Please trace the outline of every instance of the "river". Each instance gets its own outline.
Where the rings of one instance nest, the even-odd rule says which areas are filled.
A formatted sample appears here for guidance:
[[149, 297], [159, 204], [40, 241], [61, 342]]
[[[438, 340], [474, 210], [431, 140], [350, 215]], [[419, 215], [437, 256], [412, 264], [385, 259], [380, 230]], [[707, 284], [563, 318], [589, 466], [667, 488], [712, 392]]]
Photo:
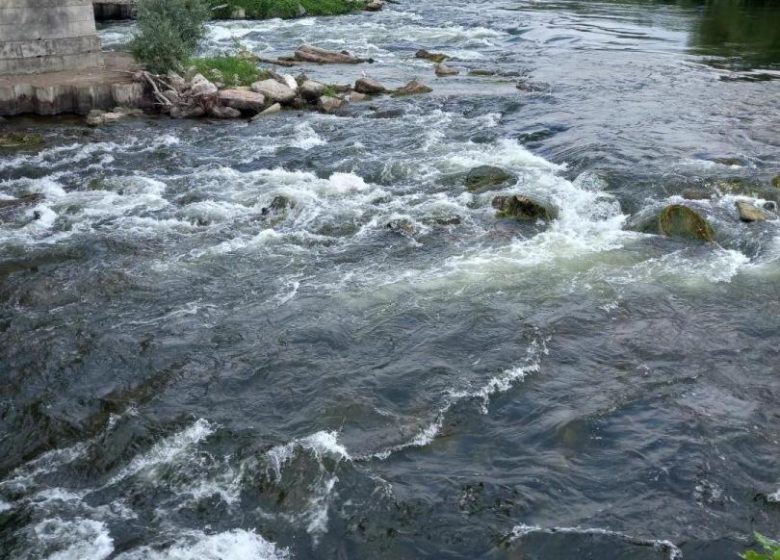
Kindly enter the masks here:
[[[39, 153], [0, 154], [0, 196], [41, 195], [36, 205], [0, 220], [0, 559], [492, 559], [559, 560], [732, 559], [753, 544], [752, 531], [780, 537], [780, 221], [740, 223], [734, 201], [748, 199], [771, 208], [780, 195], [770, 182], [780, 171], [780, 7], [771, 1], [589, 2], [566, 0], [401, 0], [379, 13], [288, 21], [212, 23], [203, 53], [229, 51], [234, 39], [267, 56], [288, 54], [303, 41], [376, 59], [360, 67], [306, 67], [309, 77], [348, 84], [363, 72], [395, 87], [417, 77], [435, 89], [429, 96], [354, 103], [343, 115], [288, 112], [254, 123], [140, 119], [88, 130], [76, 119], [16, 119], [3, 125], [43, 133], [48, 146]], [[505, 192], [541, 196], [559, 209], [553, 223], [496, 220], [489, 193], [465, 193], [463, 175], [484, 164], [501, 166], [518, 178]], [[640, 232], [635, 222], [669, 204], [685, 202], [708, 216], [718, 243], [701, 243]], [[429, 62], [413, 58], [419, 48], [448, 53], [461, 76], [436, 79]], [[115, 23], [100, 30], [106, 48], [122, 49], [133, 24]], [[283, 211], [262, 211], [281, 195], [295, 205]], [[689, 189], [705, 190], [713, 199], [682, 201]], [[492, 77], [466, 75], [471, 68], [497, 71]]]

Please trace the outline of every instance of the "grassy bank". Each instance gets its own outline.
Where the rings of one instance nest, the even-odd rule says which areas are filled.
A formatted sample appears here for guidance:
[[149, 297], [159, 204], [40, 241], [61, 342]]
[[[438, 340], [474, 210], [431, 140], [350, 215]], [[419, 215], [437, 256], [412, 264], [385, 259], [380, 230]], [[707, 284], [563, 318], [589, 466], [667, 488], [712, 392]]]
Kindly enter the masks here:
[[191, 59], [190, 64], [201, 74], [211, 81], [220, 82], [229, 87], [247, 86], [257, 81], [268, 77], [267, 72], [260, 69], [254, 61], [241, 58], [236, 56], [225, 55], [213, 57]]
[[215, 18], [229, 18], [236, 10], [242, 10], [247, 18], [254, 19], [284, 18], [286, 19], [304, 16], [324, 16], [345, 14], [363, 9], [365, 5], [364, 0], [359, 0], [351, 2], [347, 0], [209, 0], [214, 9], [213, 14]]

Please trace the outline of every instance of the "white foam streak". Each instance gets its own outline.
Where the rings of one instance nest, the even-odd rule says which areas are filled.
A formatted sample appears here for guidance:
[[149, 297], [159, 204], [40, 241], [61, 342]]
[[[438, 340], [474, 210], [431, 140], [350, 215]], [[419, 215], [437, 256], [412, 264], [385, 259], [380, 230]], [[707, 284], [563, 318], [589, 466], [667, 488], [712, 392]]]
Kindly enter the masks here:
[[286, 444], [273, 447], [267, 453], [267, 458], [276, 476], [277, 480], [281, 480], [281, 471], [285, 464], [291, 460], [299, 449], [311, 452], [318, 460], [325, 456], [331, 456], [339, 460], [351, 460], [351, 456], [343, 445], [338, 442], [338, 433], [334, 431], [320, 431], [303, 438], [294, 440]]
[[666, 552], [666, 560], [682, 560], [682, 552], [678, 547], [668, 540], [654, 540], [638, 538], [620, 532], [598, 528], [564, 527], [542, 528], [538, 526], [519, 524], [514, 527], [510, 534], [510, 539], [515, 540], [520, 539], [525, 536], [532, 533], [563, 534], [602, 535], [617, 538], [628, 543], [645, 546], [649, 545], [656, 549]]
[[204, 419], [198, 419], [194, 424], [183, 431], [167, 438], [157, 443], [147, 452], [134, 458], [130, 463], [111, 479], [109, 484], [113, 484], [144, 471], [152, 470], [159, 466], [171, 463], [212, 434], [214, 429], [209, 422]]
[[234, 529], [235, 530], [210, 535], [200, 532], [194, 532], [187, 535], [168, 548], [163, 550], [146, 546], [118, 555], [116, 560], [285, 560], [290, 558], [289, 550], [278, 547], [253, 531]]
[[105, 524], [99, 521], [76, 518], [72, 520], [65, 521], [59, 518], [51, 518], [38, 523], [34, 528], [34, 534], [39, 544], [39, 550], [45, 550], [50, 553], [44, 558], [48, 560], [101, 560], [108, 557], [114, 550], [113, 541]]

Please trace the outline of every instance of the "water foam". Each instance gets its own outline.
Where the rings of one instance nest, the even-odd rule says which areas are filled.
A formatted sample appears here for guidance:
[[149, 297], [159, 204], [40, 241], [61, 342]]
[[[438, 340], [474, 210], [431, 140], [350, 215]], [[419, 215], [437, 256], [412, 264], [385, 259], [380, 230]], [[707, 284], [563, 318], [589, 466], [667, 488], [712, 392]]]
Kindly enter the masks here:
[[63, 520], [59, 518], [50, 518], [37, 523], [33, 529], [38, 549], [47, 552], [46, 560], [101, 560], [108, 557], [114, 550], [113, 541], [105, 524], [99, 521], [78, 518], [71, 520]]
[[287, 549], [278, 547], [253, 531], [241, 529], [233, 530], [210, 535], [200, 532], [193, 532], [184, 537], [177, 540], [174, 544], [163, 550], [146, 546], [118, 555], [116, 560], [271, 560], [286, 560], [291, 557]]

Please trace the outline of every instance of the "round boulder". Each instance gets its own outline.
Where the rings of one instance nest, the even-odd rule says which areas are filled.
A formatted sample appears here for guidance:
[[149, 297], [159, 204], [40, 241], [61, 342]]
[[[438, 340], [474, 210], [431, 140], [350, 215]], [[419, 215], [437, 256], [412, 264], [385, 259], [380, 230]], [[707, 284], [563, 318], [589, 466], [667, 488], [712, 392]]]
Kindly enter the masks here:
[[500, 168], [492, 166], [480, 166], [471, 170], [466, 177], [465, 182], [466, 189], [470, 192], [475, 193], [480, 193], [506, 186], [516, 181], [516, 177]]
[[542, 220], [549, 221], [555, 219], [557, 212], [552, 208], [541, 202], [524, 195], [512, 195], [508, 196], [499, 196], [494, 198], [491, 205], [497, 210], [496, 217], [501, 218], [514, 218], [520, 220]]
[[665, 208], [660, 214], [658, 220], [659, 231], [666, 236], [710, 241], [714, 240], [714, 230], [707, 221], [696, 212], [687, 206], [681, 205], [672, 205]]

